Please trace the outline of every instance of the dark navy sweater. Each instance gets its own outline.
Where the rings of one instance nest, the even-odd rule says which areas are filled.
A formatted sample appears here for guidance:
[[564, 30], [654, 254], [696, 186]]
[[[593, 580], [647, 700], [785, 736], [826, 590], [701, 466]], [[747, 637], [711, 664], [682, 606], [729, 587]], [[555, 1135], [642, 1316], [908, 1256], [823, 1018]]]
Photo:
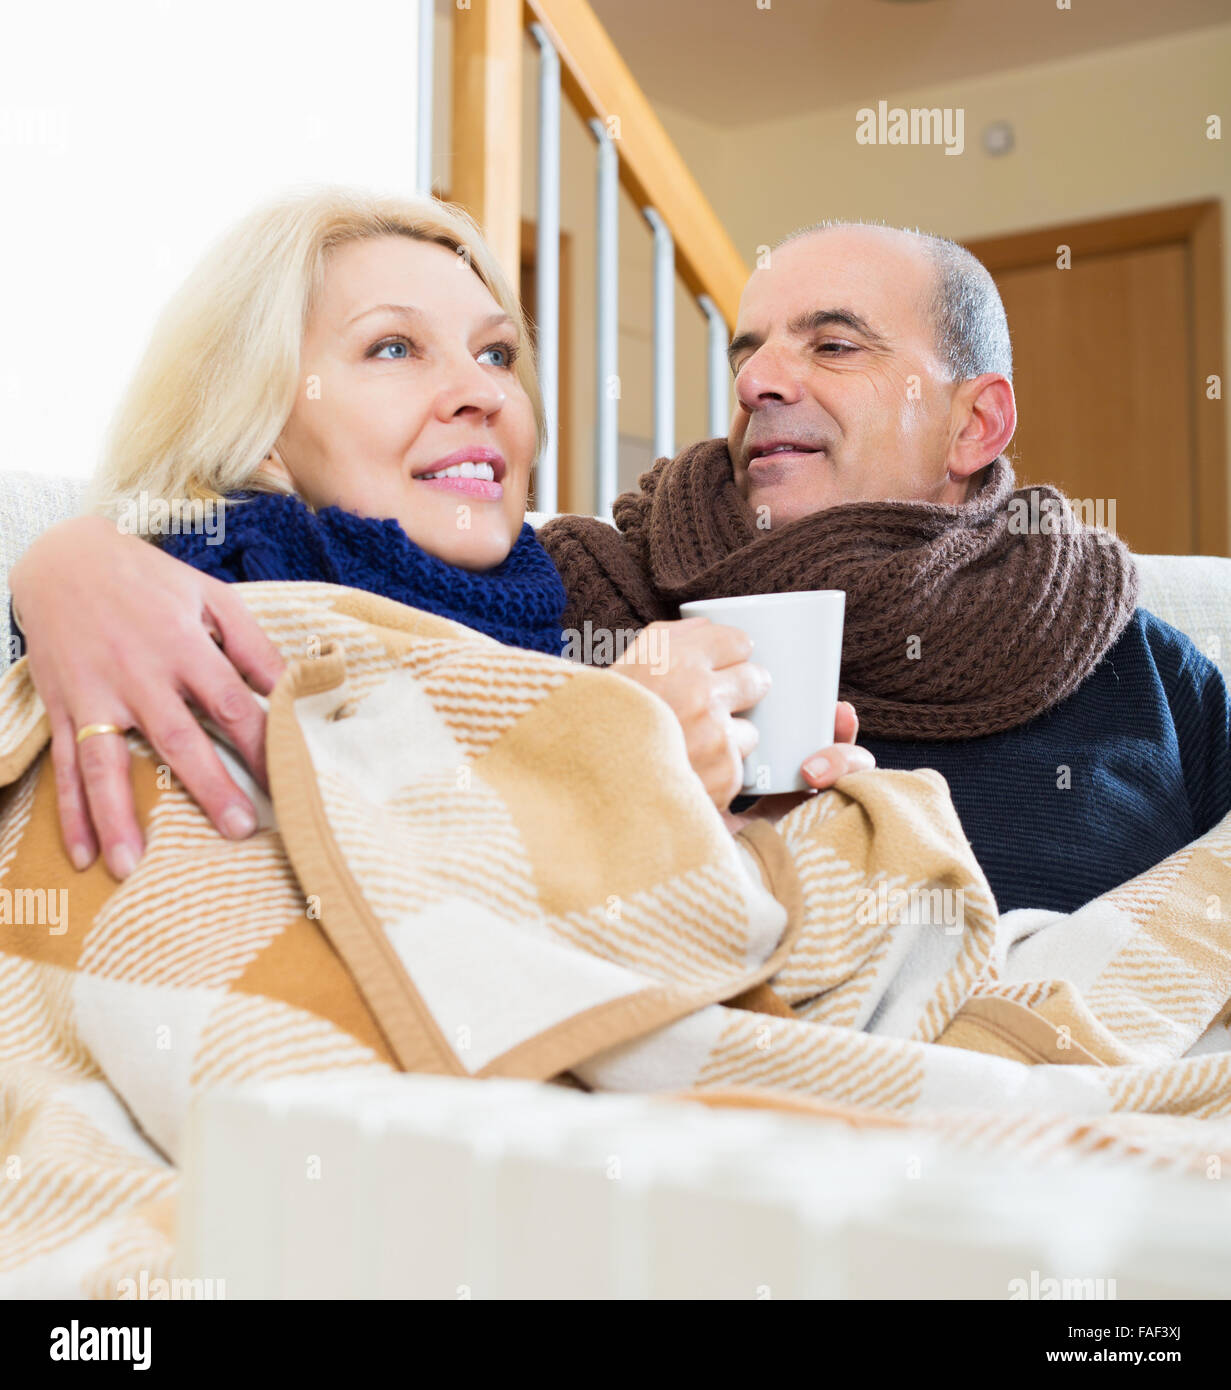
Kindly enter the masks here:
[[1211, 828], [1231, 807], [1231, 705], [1222, 675], [1185, 635], [1139, 608], [1122, 635], [1079, 689], [1044, 715], [1005, 733], [947, 743], [860, 738], [882, 768], [933, 768], [947, 779], [960, 821], [1002, 911], [1026, 906], [1068, 912], [1139, 873]]

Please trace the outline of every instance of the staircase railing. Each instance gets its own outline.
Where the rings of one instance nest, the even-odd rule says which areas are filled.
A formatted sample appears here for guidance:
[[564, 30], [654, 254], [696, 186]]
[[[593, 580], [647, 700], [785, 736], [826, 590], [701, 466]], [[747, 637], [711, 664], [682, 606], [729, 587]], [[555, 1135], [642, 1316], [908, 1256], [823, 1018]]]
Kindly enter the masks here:
[[[558, 503], [560, 146], [561, 94], [594, 134], [596, 169], [596, 360], [595, 511], [606, 515], [618, 491], [619, 395], [618, 328], [618, 189], [622, 186], [642, 211], [653, 236], [653, 431], [655, 456], [674, 453], [675, 363], [674, 342], [675, 278], [678, 274], [707, 321], [707, 420], [710, 435], [726, 433], [728, 383], [725, 350], [749, 269], [599, 20], [585, 0], [470, 0], [455, 13], [452, 70], [452, 168], [450, 197], [474, 214], [514, 285], [520, 264], [522, 81], [523, 31], [528, 30], [538, 50], [536, 302], [533, 306], [548, 427], [548, 445], [537, 471], [535, 506], [540, 512], [555, 512]], [[431, 68], [431, 0], [422, 0], [424, 20], [420, 43], [419, 187], [430, 187], [430, 157], [423, 143], [425, 122], [430, 133], [431, 94], [423, 89]]]

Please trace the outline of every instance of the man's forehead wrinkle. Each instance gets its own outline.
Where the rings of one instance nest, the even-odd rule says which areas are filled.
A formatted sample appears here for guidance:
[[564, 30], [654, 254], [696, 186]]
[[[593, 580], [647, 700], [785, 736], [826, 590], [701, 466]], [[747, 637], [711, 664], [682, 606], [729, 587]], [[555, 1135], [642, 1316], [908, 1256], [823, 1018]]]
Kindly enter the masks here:
[[819, 230], [788, 241], [776, 249], [771, 264], [753, 271], [733, 347], [760, 346], [782, 313], [795, 310], [785, 328], [797, 337], [815, 330], [820, 314], [832, 312], [835, 325], [843, 323], [865, 334], [873, 345], [890, 346], [902, 335], [889, 332], [881, 302], [873, 291], [871, 306], [852, 303], [860, 288], [859, 279], [895, 285], [889, 300], [888, 323], [912, 336], [915, 320], [927, 331], [938, 271], [922, 239], [892, 228], [839, 226]]
[[843, 223], [828, 227], [821, 227], [800, 235], [788, 238], [774, 249], [777, 256], [793, 248], [802, 253], [823, 239], [834, 241], [846, 241], [857, 245], [891, 247], [906, 251], [923, 253], [925, 249], [925, 237], [909, 229], [861, 223]]
[[787, 242], [775, 251], [775, 269], [785, 269], [778, 258], [797, 259], [815, 270], [825, 270], [842, 280], [851, 269], [874, 275], [879, 282], [889, 277], [898, 282], [895, 299], [901, 289], [902, 270], [910, 269], [914, 296], [922, 303], [928, 302], [935, 289], [936, 266], [923, 239], [900, 229], [872, 227], [853, 228], [842, 226], [816, 231]]

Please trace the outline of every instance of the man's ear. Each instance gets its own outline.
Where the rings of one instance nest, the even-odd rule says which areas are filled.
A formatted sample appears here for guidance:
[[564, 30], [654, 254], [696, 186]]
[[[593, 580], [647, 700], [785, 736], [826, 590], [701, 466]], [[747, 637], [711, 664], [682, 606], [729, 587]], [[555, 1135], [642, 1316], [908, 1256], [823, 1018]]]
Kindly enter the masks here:
[[955, 396], [951, 415], [952, 427], [947, 463], [949, 477], [957, 482], [968, 479], [996, 458], [1008, 447], [1016, 428], [1016, 403], [1011, 382], [1001, 373], [986, 373], [961, 383]]

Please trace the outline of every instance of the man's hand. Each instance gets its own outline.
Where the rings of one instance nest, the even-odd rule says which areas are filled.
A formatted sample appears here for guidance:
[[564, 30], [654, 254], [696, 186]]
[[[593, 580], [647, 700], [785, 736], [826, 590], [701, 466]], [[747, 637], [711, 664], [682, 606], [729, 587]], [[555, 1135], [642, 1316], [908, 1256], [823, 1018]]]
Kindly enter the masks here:
[[[868, 750], [856, 745], [859, 723], [855, 707], [848, 702], [840, 701], [836, 705], [834, 729], [835, 744], [812, 755], [803, 764], [801, 770], [806, 781], [817, 790], [832, 786], [839, 778], [852, 772], [869, 770], [875, 766], [875, 758]], [[792, 794], [802, 796], [807, 793]]]
[[650, 623], [610, 669], [654, 692], [672, 708], [682, 728], [689, 759], [715, 806], [724, 811], [743, 784], [743, 759], [756, 747], [757, 733], [749, 721], [732, 716], [753, 706], [767, 693], [771, 681], [767, 672], [747, 659], [752, 648], [751, 638], [737, 628], [712, 623], [707, 617]]
[[242, 839], [256, 827], [255, 809], [224, 769], [193, 709], [209, 717], [231, 740], [259, 783], [266, 787], [264, 756], [265, 715], [251, 690], [269, 694], [284, 664], [277, 650], [229, 586], [196, 571], [138, 537], [122, 535], [103, 517], [79, 517], [58, 524], [37, 540], [12, 569], [9, 582], [26, 640], [31, 676], [49, 714], [61, 828], [70, 858], [79, 870], [93, 862], [100, 846], [111, 874], [122, 879], [133, 870], [144, 849], [135, 811], [124, 737], [106, 733], [76, 743], [76, 731], [93, 722], [140, 730], [223, 835]]
[[[801, 770], [806, 781], [817, 791], [830, 787], [841, 777], [853, 772], [869, 770], [875, 766], [874, 756], [866, 749], [855, 745], [858, 729], [858, 717], [851, 703], [839, 701], [835, 713], [835, 745], [810, 756], [803, 764]], [[743, 812], [735, 813], [724, 809], [723, 820], [734, 834], [754, 819], [766, 819], [773, 823], [813, 794], [805, 791], [762, 796]]]

